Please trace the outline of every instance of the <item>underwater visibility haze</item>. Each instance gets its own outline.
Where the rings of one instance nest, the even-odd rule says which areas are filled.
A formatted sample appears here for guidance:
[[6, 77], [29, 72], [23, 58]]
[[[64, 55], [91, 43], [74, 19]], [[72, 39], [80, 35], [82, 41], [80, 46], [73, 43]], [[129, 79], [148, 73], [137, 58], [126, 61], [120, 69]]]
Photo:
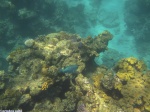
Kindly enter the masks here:
[[10, 110], [18, 112], [150, 112], [150, 40], [150, 0], [41, 0], [1, 0], [0, 3], [0, 111], [8, 111]]

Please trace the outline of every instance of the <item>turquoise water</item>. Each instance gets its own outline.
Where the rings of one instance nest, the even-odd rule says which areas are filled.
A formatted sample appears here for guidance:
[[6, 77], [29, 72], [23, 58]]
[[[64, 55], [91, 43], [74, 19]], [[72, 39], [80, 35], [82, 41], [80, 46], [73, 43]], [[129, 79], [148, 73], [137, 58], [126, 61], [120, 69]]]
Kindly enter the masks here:
[[[85, 5], [85, 13], [87, 14], [87, 18], [86, 20], [89, 24], [89, 28], [85, 29], [87, 33], [86, 35], [96, 35], [104, 30], [108, 30], [112, 33], [114, 37], [112, 41], [110, 41], [108, 47], [113, 49], [116, 50], [124, 56], [122, 57], [128, 57], [132, 56], [146, 61], [147, 65], [150, 66], [149, 59], [149, 52], [148, 48], [149, 38], [147, 42], [147, 40], [144, 38], [148, 38], [150, 37], [147, 35], [149, 27], [149, 20], [145, 21], [144, 19], [148, 19], [149, 17], [150, 16], [146, 15], [148, 12], [149, 8], [148, 4], [145, 9], [144, 4], [140, 4], [138, 0], [128, 1], [130, 0], [120, 0], [122, 1], [114, 0], [103, 0], [98, 3], [93, 4], [89, 1], [85, 0], [86, 1], [78, 1], [70, 3], [70, 1], [66, 3], [68, 3], [68, 5], [73, 6], [72, 7], [81, 3]], [[101, 57], [97, 58], [99, 59], [96, 59], [98, 64], [99, 64], [103, 63]], [[90, 19], [93, 19], [94, 23], [93, 25]], [[139, 16], [143, 16], [141, 18], [141, 20]], [[82, 31], [81, 33], [78, 34], [82, 34]]]
[[[20, 2], [7, 0], [7, 1], [2, 0], [0, 7], [1, 16], [0, 19], [0, 27], [1, 25], [0, 34], [1, 38], [0, 46], [1, 60], [5, 59], [10, 51], [22, 45], [25, 40], [29, 38], [34, 38], [39, 35], [51, 33], [52, 32], [65, 31], [73, 33], [77, 33], [83, 37], [90, 36], [88, 35], [94, 36], [105, 30], [109, 31], [113, 34], [114, 38], [109, 42], [108, 47], [117, 51], [123, 55], [123, 57], [128, 57], [133, 56], [146, 61], [147, 65], [150, 66], [149, 53], [149, 28], [150, 26], [148, 9], [149, 11], [149, 4], [147, 3], [136, 0], [131, 1], [127, 0], [122, 0], [118, 2], [118, 0], [97, 0], [93, 1], [87, 0], [78, 1], [80, 0], [70, 1], [62, 0], [58, 1], [54, 0], [47, 0], [43, 2], [39, 1], [35, 2], [27, 1]], [[96, 59], [98, 64], [103, 63], [101, 57]]]

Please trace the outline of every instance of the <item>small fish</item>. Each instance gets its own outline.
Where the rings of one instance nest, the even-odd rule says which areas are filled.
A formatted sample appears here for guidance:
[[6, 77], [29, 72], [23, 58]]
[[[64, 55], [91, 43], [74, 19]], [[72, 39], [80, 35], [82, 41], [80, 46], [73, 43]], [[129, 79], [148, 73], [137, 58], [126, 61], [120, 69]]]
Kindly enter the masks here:
[[72, 65], [65, 67], [61, 69], [60, 68], [60, 73], [75, 73], [78, 67], [77, 65]]

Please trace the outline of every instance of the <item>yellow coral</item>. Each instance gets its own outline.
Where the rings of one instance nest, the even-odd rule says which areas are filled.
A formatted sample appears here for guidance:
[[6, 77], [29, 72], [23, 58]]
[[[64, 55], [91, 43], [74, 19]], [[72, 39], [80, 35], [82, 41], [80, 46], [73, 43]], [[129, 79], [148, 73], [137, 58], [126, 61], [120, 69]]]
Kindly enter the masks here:
[[125, 69], [130, 65], [128, 63], [124, 61], [122, 64], [123, 65], [123, 69]]
[[121, 90], [122, 88], [122, 83], [115, 83], [115, 87], [114, 85], [115, 89]]
[[133, 78], [134, 74], [134, 72], [117, 72], [117, 74], [116, 74], [119, 78], [119, 79], [123, 81], [123, 80], [126, 81], [131, 80], [129, 79]]
[[116, 72], [118, 77], [122, 80], [128, 81], [129, 80], [134, 77], [135, 74], [140, 71], [141, 72], [145, 70], [146, 68], [146, 66], [143, 61], [141, 61], [133, 57], [128, 57], [130, 58], [125, 58], [119, 61], [117, 65], [116, 66]]
[[147, 112], [150, 112], [150, 104], [146, 105], [144, 107]]
[[96, 74], [98, 75], [93, 75], [92, 77], [93, 83], [96, 88], [99, 88], [100, 86], [100, 81], [103, 76], [103, 74]]
[[[116, 75], [116, 80], [114, 86], [115, 89], [118, 89], [123, 96], [123, 98], [119, 101], [118, 102], [119, 105], [124, 105], [124, 107], [126, 107], [122, 101], [126, 102], [125, 104], [129, 104], [131, 109], [133, 105], [137, 105], [140, 106], [139, 110], [141, 111], [145, 111], [150, 112], [150, 85], [149, 87], [150, 81], [150, 71], [145, 71], [146, 69], [146, 64], [145, 66], [144, 62], [132, 57], [128, 58], [125, 58], [119, 61], [117, 65], [116, 64], [114, 71], [115, 69]], [[135, 108], [134, 110], [136, 110]], [[144, 71], [146, 72], [143, 72]]]
[[125, 60], [132, 65], [136, 63], [137, 61], [137, 59], [133, 57], [128, 57], [130, 58], [126, 58]]
[[142, 71], [146, 69], [146, 66], [143, 61], [138, 61], [136, 65], [134, 66], [136, 66], [138, 71]]
[[47, 90], [49, 86], [53, 84], [54, 83], [52, 79], [48, 79], [47, 81], [42, 84], [41, 90]]
[[130, 58], [125, 58], [119, 61], [117, 65], [117, 66], [119, 69], [119, 70], [123, 69], [125, 71], [133, 71], [133, 70], [137, 71], [141, 71], [145, 70], [146, 66], [144, 63], [144, 62], [132, 57], [128, 57]]
[[134, 71], [134, 69], [130, 64], [127, 68], [127, 71]]
[[116, 74], [119, 79], [122, 80], [123, 80], [126, 74], [126, 73], [119, 72]]
[[48, 84], [49, 83], [45, 82], [42, 84], [42, 88], [40, 89], [44, 90], [47, 90], [48, 88]]

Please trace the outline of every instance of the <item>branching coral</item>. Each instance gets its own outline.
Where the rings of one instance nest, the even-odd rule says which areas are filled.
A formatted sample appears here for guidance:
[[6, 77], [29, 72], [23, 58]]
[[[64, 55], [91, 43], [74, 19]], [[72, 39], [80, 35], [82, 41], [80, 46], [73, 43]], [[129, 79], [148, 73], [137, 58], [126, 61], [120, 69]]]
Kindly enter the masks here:
[[150, 88], [146, 88], [144, 83], [145, 83], [144, 81], [141, 73], [137, 73], [132, 79], [128, 80], [127, 84], [122, 86], [122, 89], [120, 90], [122, 95], [123, 95], [122, 101], [121, 103], [119, 100], [118, 104], [120, 102], [120, 104], [121, 106], [123, 103], [127, 103], [127, 101], [130, 106], [130, 107], [134, 107], [133, 106], [138, 108], [139, 106], [142, 110], [142, 107], [144, 110], [145, 101], [148, 102], [149, 102], [147, 98], [145, 99], [142, 98], [146, 97], [147, 92], [149, 94], [150, 92], [149, 92], [146, 90]]
[[138, 71], [139, 72], [144, 72], [142, 71], [146, 70], [146, 66], [143, 61], [141, 61], [133, 57], [128, 57], [130, 58], [125, 58], [120, 60], [116, 65], [114, 69], [116, 73], [116, 78], [121, 81], [118, 83], [117, 80], [114, 87], [119, 90], [121, 90], [122, 86], [125, 84], [122, 84], [134, 78]]
[[[147, 71], [143, 73], [142, 70], [141, 72], [137, 71], [139, 70], [138, 68], [136, 72], [134, 69], [134, 75], [131, 74], [132, 77], [130, 77], [127, 79], [126, 80], [126, 75], [128, 76], [128, 72], [123, 74], [119, 74], [117, 75], [120, 80], [123, 81], [123, 80], [127, 82], [125, 83], [123, 83], [123, 82], [118, 85], [116, 83], [115, 88], [116, 88], [120, 91], [123, 96], [122, 100], [118, 101], [119, 105], [121, 105], [125, 107], [125, 104], [128, 103], [131, 111], [133, 107], [135, 107], [141, 110], [142, 111], [148, 111], [148, 112], [150, 111], [149, 106], [150, 102], [149, 98], [150, 100], [150, 92], [149, 79], [150, 81], [149, 71]], [[139, 61], [138, 61], [135, 63], [133, 64], [138, 64]], [[139, 69], [141, 70], [143, 69]]]
[[[107, 76], [103, 77], [103, 79], [105, 83], [103, 83], [105, 89], [110, 90], [112, 91], [112, 95], [111, 93], [107, 93], [110, 94], [112, 96], [114, 96], [114, 92], [116, 96], [117, 96], [121, 95], [120, 100], [119, 100], [115, 103], [124, 110], [127, 111], [139, 110], [143, 111], [147, 111], [149, 112], [150, 96], [150, 87], [149, 85], [150, 81], [150, 76], [149, 71], [146, 71], [146, 65], [141, 61], [135, 58], [131, 57], [127, 58], [125, 58], [120, 60], [116, 65], [114, 68], [115, 75], [112, 78], [112, 75], [108, 75], [107, 73]], [[109, 88], [106, 86], [105, 85], [107, 84], [111, 84], [114, 86], [110, 88]], [[108, 82], [108, 83], [105, 82], [109, 81]], [[106, 79], [104, 78], [106, 77]]]
[[47, 90], [48, 88], [48, 83], [46, 82], [45, 81], [42, 85], [41, 91], [42, 90]]
[[137, 72], [141, 72], [145, 70], [146, 70], [146, 65], [144, 64], [145, 63], [135, 58], [131, 57], [127, 58], [125, 58], [120, 60], [115, 67], [115, 69], [114, 69], [118, 77], [123, 81], [127, 81], [134, 77], [134, 76], [136, 73]]
[[47, 79], [47, 81], [45, 81], [42, 85], [41, 90], [47, 90], [51, 84], [52, 85], [54, 83], [52, 79]]

